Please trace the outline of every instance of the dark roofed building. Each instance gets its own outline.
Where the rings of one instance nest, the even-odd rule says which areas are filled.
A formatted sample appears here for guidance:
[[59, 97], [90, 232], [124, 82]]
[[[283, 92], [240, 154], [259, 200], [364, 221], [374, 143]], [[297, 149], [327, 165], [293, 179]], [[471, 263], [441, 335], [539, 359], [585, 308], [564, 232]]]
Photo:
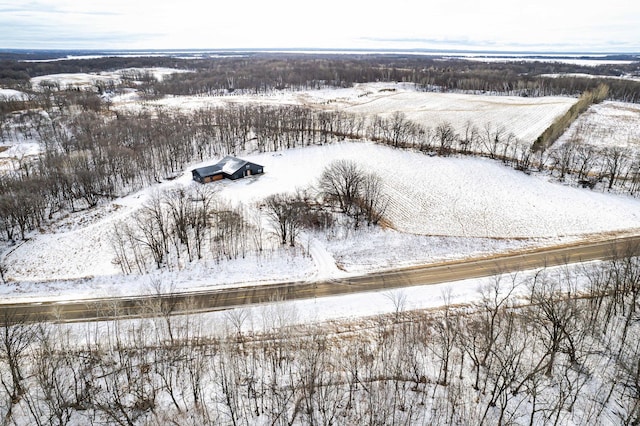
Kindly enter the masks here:
[[192, 174], [193, 180], [203, 183], [207, 183], [225, 178], [233, 180], [252, 175], [261, 174], [263, 173], [263, 166], [230, 156], [226, 156], [216, 164], [199, 168], [192, 170]]

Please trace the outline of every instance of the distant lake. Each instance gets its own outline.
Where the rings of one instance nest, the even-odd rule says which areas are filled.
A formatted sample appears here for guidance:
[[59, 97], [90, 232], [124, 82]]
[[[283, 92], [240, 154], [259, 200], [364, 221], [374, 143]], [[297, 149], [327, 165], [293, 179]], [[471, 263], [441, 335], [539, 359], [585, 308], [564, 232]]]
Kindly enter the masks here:
[[626, 64], [640, 61], [640, 54], [587, 52], [545, 52], [491, 51], [435, 50], [413, 49], [404, 50], [344, 49], [219, 49], [205, 50], [199, 49], [163, 50], [39, 50], [0, 49], [0, 58], [11, 59], [28, 62], [42, 62], [85, 59], [95, 59], [105, 57], [173, 57], [185, 59], [201, 59], [243, 57], [259, 54], [337, 55], [404, 55], [467, 59], [476, 61], [495, 62], [530, 61], [571, 63], [578, 65], [618, 64]]

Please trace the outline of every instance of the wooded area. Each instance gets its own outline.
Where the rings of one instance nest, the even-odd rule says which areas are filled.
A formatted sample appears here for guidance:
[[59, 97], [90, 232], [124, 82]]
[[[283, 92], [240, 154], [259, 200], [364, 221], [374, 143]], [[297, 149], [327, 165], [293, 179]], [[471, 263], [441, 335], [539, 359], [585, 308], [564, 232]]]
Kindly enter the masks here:
[[[637, 258], [623, 255], [607, 263], [585, 266], [582, 273], [574, 269], [542, 270], [532, 275], [499, 275], [479, 289], [480, 301], [468, 306], [452, 306], [445, 290], [442, 309], [404, 312], [407, 297], [399, 293], [389, 294], [395, 313], [335, 324], [296, 325], [296, 311], [283, 305], [265, 306], [259, 318], [253, 318], [243, 309], [230, 310], [225, 320], [212, 326], [203, 315], [171, 316], [172, 307], [159, 297], [148, 300], [148, 319], [69, 326], [61, 324], [23, 322], [3, 329], [0, 338], [0, 415], [6, 424], [156, 424], [197, 425], [302, 424], [478, 424], [633, 424], [640, 416], [640, 347], [638, 313], [640, 265]], [[168, 283], [156, 282], [158, 295], [172, 291]]]
[[[471, 61], [459, 58], [394, 54], [378, 55], [312, 55], [273, 53], [246, 53], [241, 55], [203, 59], [188, 59], [165, 56], [155, 57], [109, 57], [43, 62], [22, 62], [18, 58], [0, 61], [0, 85], [21, 90], [31, 90], [29, 78], [51, 74], [64, 73], [111, 71], [128, 68], [163, 67], [194, 71], [175, 74], [160, 82], [151, 80], [152, 92], [162, 95], [224, 94], [239, 90], [257, 93], [274, 90], [288, 89], [292, 90], [325, 87], [348, 87], [356, 83], [387, 81], [416, 83], [424, 91], [448, 91], [526, 96], [541, 96], [562, 95], [575, 96], [604, 84], [610, 87], [609, 98], [629, 102], [640, 102], [640, 82], [617, 78], [623, 75], [640, 76], [637, 62], [629, 64], [606, 64], [591, 66], [546, 61], [494, 62]], [[585, 74], [586, 76], [549, 77], [555, 74]]]

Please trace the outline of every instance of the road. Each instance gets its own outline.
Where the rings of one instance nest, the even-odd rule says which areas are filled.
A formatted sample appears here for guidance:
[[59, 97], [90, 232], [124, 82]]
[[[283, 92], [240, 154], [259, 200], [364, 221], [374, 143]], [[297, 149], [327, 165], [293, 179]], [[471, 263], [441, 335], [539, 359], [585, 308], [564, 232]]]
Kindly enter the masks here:
[[0, 324], [16, 323], [23, 321], [85, 321], [129, 317], [138, 317], [172, 313], [207, 312], [266, 302], [320, 297], [421, 285], [427, 285], [490, 276], [503, 273], [596, 260], [607, 260], [616, 256], [640, 253], [640, 234], [621, 237], [611, 236], [594, 241], [586, 241], [557, 246], [499, 254], [488, 257], [476, 258], [405, 268], [336, 280], [312, 282], [288, 282], [201, 291], [197, 292], [78, 300], [30, 303], [0, 303]]

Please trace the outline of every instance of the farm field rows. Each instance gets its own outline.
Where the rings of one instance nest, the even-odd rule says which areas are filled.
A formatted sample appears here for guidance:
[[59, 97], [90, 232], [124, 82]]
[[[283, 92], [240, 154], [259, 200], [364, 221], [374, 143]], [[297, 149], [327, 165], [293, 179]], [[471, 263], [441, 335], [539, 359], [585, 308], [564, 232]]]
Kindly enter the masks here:
[[535, 140], [555, 118], [565, 113], [576, 100], [572, 98], [558, 97], [528, 98], [507, 96], [471, 95], [466, 94], [401, 91], [397, 92], [384, 92], [373, 95], [371, 100], [363, 101], [367, 98], [360, 98], [363, 102], [345, 107], [346, 111], [360, 113], [369, 116], [373, 115], [390, 116], [395, 112], [405, 113], [407, 118], [426, 127], [434, 127], [443, 122], [448, 122], [459, 132], [463, 132], [468, 122], [482, 130], [487, 124], [494, 128], [504, 127], [507, 133], [513, 133], [517, 138], [527, 142]]
[[533, 98], [509, 96], [476, 95], [452, 93], [437, 93], [416, 91], [413, 85], [388, 83], [370, 83], [356, 85], [351, 88], [293, 92], [285, 91], [262, 95], [202, 96], [177, 96], [141, 103], [129, 97], [114, 98], [114, 107], [130, 110], [159, 106], [184, 110], [245, 103], [302, 105], [324, 110], [345, 111], [371, 118], [376, 115], [388, 117], [397, 112], [404, 113], [407, 118], [426, 127], [435, 127], [444, 122], [449, 123], [459, 132], [463, 132], [468, 123], [475, 125], [481, 132], [487, 124], [494, 128], [503, 127], [507, 134], [512, 133], [518, 138], [526, 142], [533, 142], [555, 118], [563, 114], [575, 103], [576, 99], [568, 97], [547, 97]]

